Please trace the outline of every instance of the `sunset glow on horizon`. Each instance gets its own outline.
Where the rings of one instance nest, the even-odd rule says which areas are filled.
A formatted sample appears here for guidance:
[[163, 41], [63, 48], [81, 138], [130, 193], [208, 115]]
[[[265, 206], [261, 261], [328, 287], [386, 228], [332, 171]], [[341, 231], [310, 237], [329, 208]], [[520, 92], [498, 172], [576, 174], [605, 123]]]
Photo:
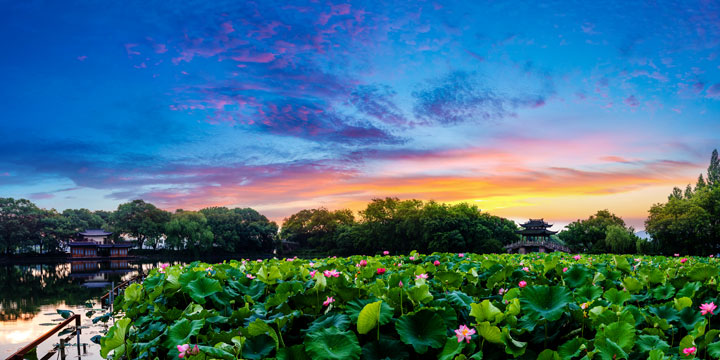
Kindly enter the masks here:
[[194, 210], [209, 206], [252, 207], [277, 222], [306, 207], [361, 210], [372, 198], [391, 197], [474, 204], [484, 211], [518, 221], [541, 217], [559, 226], [607, 208], [640, 230], [652, 204], [665, 201], [675, 185], [682, 188], [706, 171], [712, 150], [720, 146], [720, 2], [692, 2], [577, 4], [547, 0], [528, 4], [431, 1], [167, 2], [14, 2], [2, 4], [0, 36], [5, 47], [0, 80], [0, 197], [28, 198], [43, 208], [115, 209], [122, 202], [140, 198], [167, 210]]

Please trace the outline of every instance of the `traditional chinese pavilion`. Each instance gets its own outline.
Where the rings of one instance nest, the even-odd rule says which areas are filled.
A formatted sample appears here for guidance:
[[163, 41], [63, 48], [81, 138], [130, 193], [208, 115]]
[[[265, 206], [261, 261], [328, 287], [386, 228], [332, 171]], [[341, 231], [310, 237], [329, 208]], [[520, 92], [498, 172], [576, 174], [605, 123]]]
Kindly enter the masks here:
[[566, 247], [550, 240], [551, 235], [557, 234], [556, 231], [547, 230], [553, 225], [547, 223], [542, 219], [531, 219], [527, 222], [519, 225], [524, 228], [515, 232], [522, 236], [522, 241], [507, 245], [505, 247], [509, 253], [516, 252], [522, 254], [529, 252], [546, 252], [557, 251], [570, 252], [569, 248]]
[[78, 240], [69, 243], [71, 258], [93, 258], [116, 257], [128, 257], [128, 251], [133, 245], [129, 243], [114, 243], [109, 236], [113, 233], [98, 229], [89, 229], [78, 234]]
[[553, 226], [547, 223], [542, 219], [531, 219], [527, 222], [519, 225], [524, 228], [515, 232], [521, 235], [524, 241], [548, 241], [551, 235], [558, 233], [547, 229]]

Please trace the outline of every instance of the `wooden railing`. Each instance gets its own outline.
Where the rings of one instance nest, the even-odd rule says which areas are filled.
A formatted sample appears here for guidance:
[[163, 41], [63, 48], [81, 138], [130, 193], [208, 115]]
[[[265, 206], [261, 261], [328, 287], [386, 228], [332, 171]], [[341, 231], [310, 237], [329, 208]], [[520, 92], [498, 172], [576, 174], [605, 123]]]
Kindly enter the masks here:
[[508, 250], [515, 249], [522, 247], [543, 247], [547, 249], [551, 249], [556, 251], [560, 251], [568, 253], [571, 253], [571, 250], [567, 247], [553, 242], [545, 241], [535, 242], [537, 241], [520, 241], [507, 245], [503, 247]]
[[[80, 357], [80, 349], [81, 315], [75, 314], [56, 326], [52, 329], [15, 353], [5, 360], [23, 360], [27, 354], [34, 350], [43, 342], [58, 332], [69, 324], [75, 321], [75, 329], [77, 340], [78, 357]], [[64, 347], [65, 341], [61, 339], [60, 344], [61, 359], [65, 359]], [[42, 358], [45, 359], [49, 357], [47, 356]]]
[[121, 283], [114, 287], [107, 293], [100, 297], [101, 304], [102, 306], [111, 305], [108, 301], [114, 299], [118, 295], [121, 290], [135, 282], [142, 281], [143, 275], [142, 273], [128, 280]]

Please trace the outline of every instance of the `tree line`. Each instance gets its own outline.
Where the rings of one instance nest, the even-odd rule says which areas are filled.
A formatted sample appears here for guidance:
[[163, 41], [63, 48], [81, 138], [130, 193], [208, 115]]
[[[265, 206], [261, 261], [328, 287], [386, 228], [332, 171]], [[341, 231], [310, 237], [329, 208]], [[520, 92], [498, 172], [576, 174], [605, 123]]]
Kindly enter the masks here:
[[69, 242], [77, 239], [78, 233], [88, 229], [102, 229], [114, 233], [110, 236], [117, 240], [122, 234], [132, 238], [138, 248], [148, 248], [157, 249], [160, 244], [164, 242], [164, 248], [179, 250], [191, 249], [198, 251], [220, 250], [233, 253], [242, 252], [272, 251], [278, 230], [278, 225], [254, 209], [244, 208], [209, 207], [196, 211], [177, 210], [173, 213], [164, 210], [142, 200], [136, 200], [121, 204], [113, 211], [78, 209], [67, 209], [61, 212], [54, 209], [43, 209], [26, 199], [0, 198], [0, 252], [7, 255], [18, 253], [44, 253], [61, 252]]

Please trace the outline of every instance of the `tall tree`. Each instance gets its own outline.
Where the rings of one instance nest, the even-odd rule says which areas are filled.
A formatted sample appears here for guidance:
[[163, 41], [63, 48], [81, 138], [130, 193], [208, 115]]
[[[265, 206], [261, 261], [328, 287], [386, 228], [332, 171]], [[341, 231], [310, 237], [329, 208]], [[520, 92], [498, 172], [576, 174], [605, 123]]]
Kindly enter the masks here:
[[714, 149], [712, 153], [710, 162], [707, 173], [707, 182], [709, 186], [713, 187], [720, 186], [720, 160], [718, 157], [718, 150]]
[[41, 221], [45, 214], [34, 204], [30, 201], [26, 199], [0, 198], [0, 250], [6, 254], [11, 254], [17, 251], [24, 251], [29, 249], [37, 243], [41, 233]]
[[565, 229], [558, 234], [559, 238], [574, 251], [599, 253], [608, 251], [609, 249], [605, 240], [608, 232], [608, 228], [612, 226], [617, 226], [630, 232], [634, 232], [633, 227], [627, 227], [623, 219], [612, 213], [607, 210], [600, 210], [595, 214], [584, 220], [578, 220], [567, 225]]
[[157, 241], [163, 234], [167, 223], [170, 219], [170, 213], [154, 206], [153, 204], [147, 203], [142, 200], [133, 200], [133, 201], [119, 205], [117, 210], [114, 214], [114, 221], [118, 231], [129, 234], [136, 238], [138, 248], [142, 248], [145, 241], [149, 239], [154, 249], [157, 245]]
[[229, 209], [225, 207], [212, 207], [199, 210], [207, 218], [207, 224], [214, 237], [213, 245], [221, 248], [229, 252], [252, 251], [268, 250], [272, 249], [275, 238], [277, 234], [278, 228], [277, 224], [268, 220], [265, 216], [250, 208], [241, 208]]
[[170, 247], [176, 249], [190, 249], [202, 251], [206, 251], [213, 247], [213, 234], [207, 225], [207, 219], [201, 212], [191, 211], [179, 211], [171, 215], [171, 219], [166, 225], [166, 236], [167, 234], [166, 244]]

